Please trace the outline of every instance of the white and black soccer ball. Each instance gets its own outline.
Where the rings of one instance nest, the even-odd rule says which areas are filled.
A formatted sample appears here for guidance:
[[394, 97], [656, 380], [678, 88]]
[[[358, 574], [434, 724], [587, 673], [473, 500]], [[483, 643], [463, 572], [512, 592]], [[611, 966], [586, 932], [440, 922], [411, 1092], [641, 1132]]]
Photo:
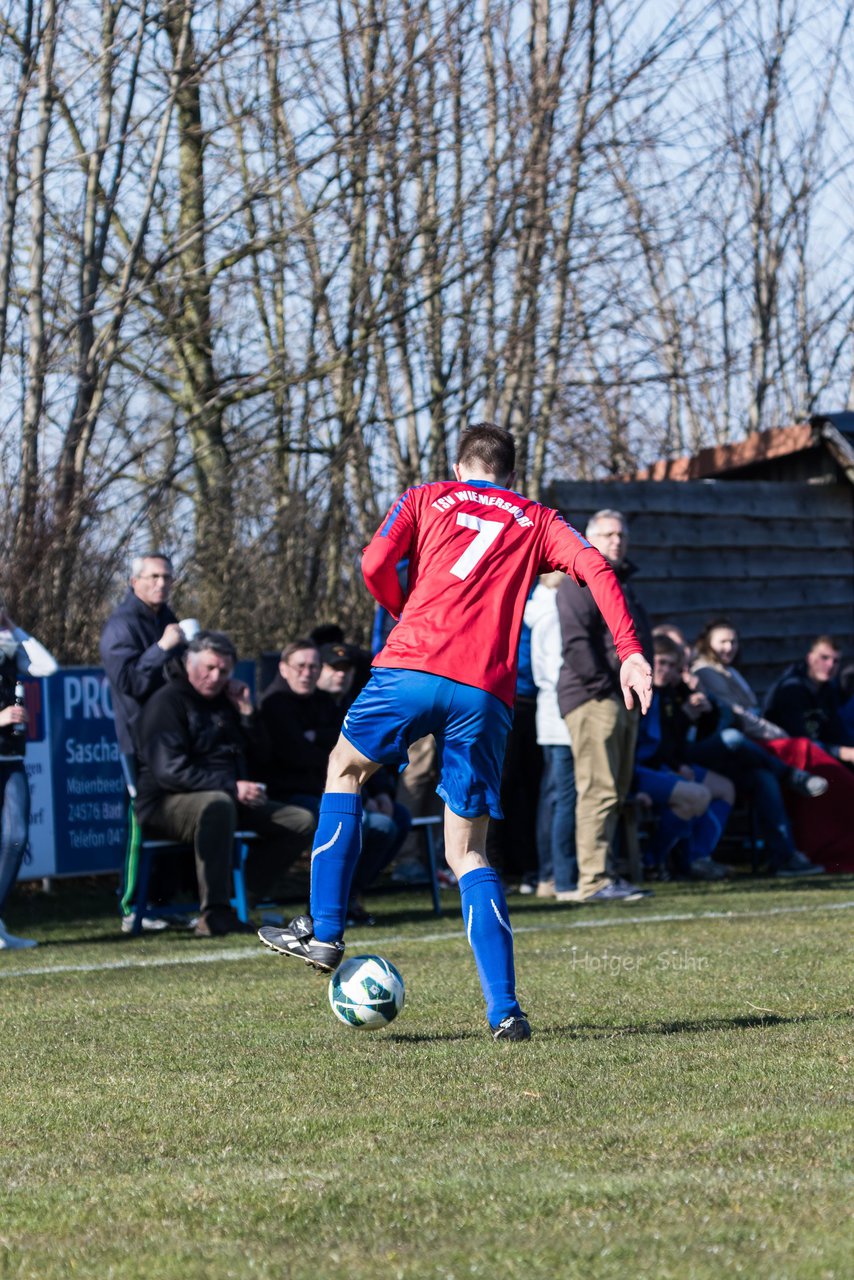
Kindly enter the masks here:
[[358, 955], [344, 960], [330, 979], [328, 991], [330, 1005], [337, 1018], [346, 1025], [359, 1029], [375, 1029], [388, 1025], [403, 1008], [405, 1000], [404, 982], [398, 970], [385, 958], [374, 955]]

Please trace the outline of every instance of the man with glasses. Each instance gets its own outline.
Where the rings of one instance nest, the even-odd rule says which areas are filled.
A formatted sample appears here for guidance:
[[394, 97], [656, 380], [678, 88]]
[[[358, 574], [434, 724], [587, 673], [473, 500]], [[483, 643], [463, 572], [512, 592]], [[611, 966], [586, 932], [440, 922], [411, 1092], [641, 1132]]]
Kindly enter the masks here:
[[294, 804], [309, 807], [316, 815], [324, 786], [329, 755], [337, 739], [342, 716], [332, 696], [317, 687], [322, 665], [318, 648], [311, 639], [299, 639], [285, 646], [281, 654], [277, 674], [262, 695], [260, 706], [262, 719], [270, 739], [272, 754], [271, 772], [268, 781], [271, 792]]
[[[100, 640], [100, 655], [110, 686], [119, 749], [133, 772], [137, 749], [134, 730], [144, 704], [164, 683], [164, 667], [169, 658], [183, 652], [186, 639], [168, 602], [173, 584], [173, 571], [170, 559], [160, 552], [150, 552], [132, 559], [129, 589], [126, 596], [106, 621]], [[131, 810], [125, 861], [121, 905], [123, 930], [129, 932], [134, 926], [129, 904], [134, 900], [139, 856], [139, 832]], [[143, 928], [164, 928], [164, 922], [156, 918], [145, 918]]]

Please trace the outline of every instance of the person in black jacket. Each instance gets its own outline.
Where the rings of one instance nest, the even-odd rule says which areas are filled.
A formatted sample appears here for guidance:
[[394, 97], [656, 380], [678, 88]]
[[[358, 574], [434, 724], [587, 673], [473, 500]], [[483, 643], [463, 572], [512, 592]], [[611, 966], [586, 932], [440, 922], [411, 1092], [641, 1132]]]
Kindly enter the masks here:
[[100, 654], [110, 685], [119, 749], [124, 754], [135, 754], [133, 730], [145, 702], [164, 682], [164, 667], [169, 658], [184, 651], [185, 637], [169, 604], [173, 578], [172, 562], [164, 555], [151, 553], [133, 559], [129, 590], [124, 599], [106, 621], [100, 639]]
[[309, 846], [315, 825], [313, 815], [305, 809], [268, 798], [265, 785], [255, 780], [268, 763], [269, 743], [246, 686], [231, 679], [237, 656], [231, 641], [219, 632], [202, 631], [189, 643], [185, 656], [168, 665], [166, 683], [146, 702], [137, 726], [136, 737], [140, 764], [136, 809], [141, 826], [152, 835], [193, 844], [202, 915], [195, 929], [197, 936], [217, 936], [244, 929], [230, 906], [234, 833], [238, 825], [249, 827], [268, 838], [263, 849], [257, 851], [257, 861], [269, 866], [273, 853], [280, 873]]
[[[163, 686], [165, 666], [169, 659], [183, 652], [186, 638], [169, 603], [173, 580], [173, 571], [170, 559], [157, 551], [133, 558], [127, 595], [105, 623], [100, 640], [100, 655], [109, 682], [117, 738], [131, 789], [135, 782], [136, 765], [135, 726], [145, 703], [155, 691]], [[130, 907], [135, 897], [138, 869], [140, 835], [134, 812], [130, 806], [120, 902], [123, 931], [130, 932], [134, 922]], [[163, 928], [165, 922], [155, 917], [144, 917], [143, 928]]]
[[841, 653], [839, 647], [831, 636], [821, 635], [813, 641], [805, 658], [789, 667], [768, 692], [763, 713], [786, 731], [789, 736], [807, 738], [815, 742], [831, 755], [849, 765], [854, 764], [854, 746], [840, 714], [842, 699], [836, 679]]
[[276, 676], [261, 695], [260, 712], [271, 743], [271, 762], [267, 781], [276, 794], [297, 804], [312, 800], [308, 807], [318, 808], [325, 784], [329, 755], [337, 740], [344, 714], [331, 694], [316, 688], [322, 667], [320, 652], [311, 639], [299, 639], [287, 644], [282, 651]]
[[[620, 688], [620, 664], [609, 629], [588, 588], [568, 577], [558, 587], [557, 602], [563, 649], [563, 663], [557, 683], [558, 705], [570, 733], [576, 772], [576, 846], [578, 869], [578, 889], [559, 895], [561, 900], [589, 903], [637, 900], [643, 892], [612, 874], [609, 867], [620, 808], [631, 786], [640, 711], [627, 709]], [[647, 662], [652, 660], [652, 636], [646, 613], [629, 584], [636, 568], [627, 560], [628, 536], [626, 522], [620, 511], [601, 510], [592, 517], [586, 528], [587, 539], [609, 561], [619, 580]]]

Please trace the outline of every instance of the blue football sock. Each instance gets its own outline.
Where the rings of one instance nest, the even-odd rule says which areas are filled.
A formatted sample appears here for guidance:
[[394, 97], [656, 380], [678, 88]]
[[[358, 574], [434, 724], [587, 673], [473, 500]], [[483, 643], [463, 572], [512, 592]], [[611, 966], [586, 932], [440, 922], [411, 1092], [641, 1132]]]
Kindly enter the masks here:
[[515, 975], [512, 932], [505, 898], [500, 878], [495, 870], [489, 867], [476, 869], [463, 875], [459, 882], [463, 918], [467, 936], [473, 951], [483, 992], [487, 1005], [487, 1015], [490, 1026], [495, 1027], [507, 1016], [519, 1015], [521, 1011], [515, 993]]
[[732, 807], [723, 800], [715, 799], [710, 804], [705, 813], [694, 820], [690, 845], [690, 861], [700, 858], [710, 857], [720, 840]]
[[362, 803], [360, 794], [344, 793], [326, 793], [322, 798], [312, 852], [310, 898], [310, 910], [314, 926], [314, 936], [320, 941], [331, 942], [340, 940], [344, 932], [351, 882], [361, 852]]

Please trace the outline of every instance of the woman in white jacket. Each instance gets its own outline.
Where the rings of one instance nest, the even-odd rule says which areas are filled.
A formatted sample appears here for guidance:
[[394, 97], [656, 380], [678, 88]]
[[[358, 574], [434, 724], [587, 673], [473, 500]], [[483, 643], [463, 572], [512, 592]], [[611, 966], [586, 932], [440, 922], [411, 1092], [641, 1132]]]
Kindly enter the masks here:
[[531, 632], [531, 661], [534, 680], [538, 689], [536, 711], [537, 742], [543, 750], [544, 764], [537, 814], [537, 833], [539, 872], [537, 897], [556, 897], [558, 901], [573, 901], [577, 880], [577, 867], [575, 851], [575, 777], [570, 735], [558, 707], [556, 688], [562, 661], [562, 644], [556, 600], [557, 587], [565, 575], [560, 570], [541, 576], [526, 606], [524, 619]]

